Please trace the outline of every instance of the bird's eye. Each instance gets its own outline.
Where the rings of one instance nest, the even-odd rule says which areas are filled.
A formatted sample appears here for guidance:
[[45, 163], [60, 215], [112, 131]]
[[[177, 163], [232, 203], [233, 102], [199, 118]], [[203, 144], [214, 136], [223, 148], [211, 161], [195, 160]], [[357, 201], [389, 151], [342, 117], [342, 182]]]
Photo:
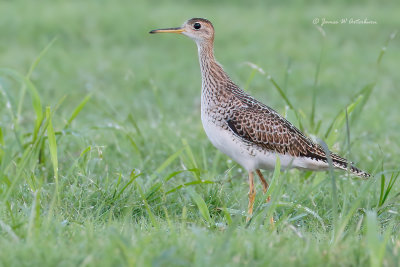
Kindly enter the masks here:
[[201, 24], [197, 22], [195, 23], [194, 23], [193, 27], [195, 27], [193, 28], [197, 30], [201, 28]]

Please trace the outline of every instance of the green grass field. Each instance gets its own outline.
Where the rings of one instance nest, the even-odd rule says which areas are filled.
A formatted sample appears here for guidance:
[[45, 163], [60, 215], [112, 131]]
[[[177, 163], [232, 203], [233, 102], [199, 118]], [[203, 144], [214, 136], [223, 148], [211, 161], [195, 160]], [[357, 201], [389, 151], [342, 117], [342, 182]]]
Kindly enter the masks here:
[[[398, 266], [400, 259], [400, 181], [396, 182], [400, 169], [400, 83], [399, 68], [400, 56], [399, 19], [400, 7], [396, 1], [357, 3], [338, 1], [327, 4], [290, 4], [286, 1], [262, 2], [214, 1], [90, 1], [1, 1], [0, 9], [0, 266], [194, 266]], [[368, 181], [353, 177], [344, 172], [304, 172], [296, 170], [264, 172], [270, 183], [271, 202], [267, 206], [258, 180], [255, 217], [246, 225], [247, 195], [248, 188], [246, 172], [210, 144], [202, 128], [200, 117], [200, 99], [201, 81], [195, 44], [183, 35], [148, 35], [150, 29], [179, 26], [190, 17], [206, 17], [212, 21], [216, 29], [215, 54], [235, 82], [262, 101], [277, 110], [310, 136], [321, 138], [336, 152], [354, 161], [357, 166], [373, 174]], [[361, 25], [347, 23], [317, 27], [312, 23], [315, 18], [332, 20], [368, 18], [378, 23]], [[252, 68], [252, 64], [259, 66], [266, 74]], [[274, 216], [275, 224], [269, 225], [269, 217]]]

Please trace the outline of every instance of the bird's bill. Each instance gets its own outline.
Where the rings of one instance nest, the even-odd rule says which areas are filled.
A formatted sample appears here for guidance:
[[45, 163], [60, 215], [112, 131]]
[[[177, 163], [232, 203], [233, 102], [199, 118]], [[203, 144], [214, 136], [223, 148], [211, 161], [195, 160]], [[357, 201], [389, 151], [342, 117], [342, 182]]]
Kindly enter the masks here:
[[180, 27], [175, 27], [177, 28], [171, 28], [159, 29], [153, 30], [149, 32], [150, 34], [159, 33], [180, 33], [184, 32], [184, 29]]

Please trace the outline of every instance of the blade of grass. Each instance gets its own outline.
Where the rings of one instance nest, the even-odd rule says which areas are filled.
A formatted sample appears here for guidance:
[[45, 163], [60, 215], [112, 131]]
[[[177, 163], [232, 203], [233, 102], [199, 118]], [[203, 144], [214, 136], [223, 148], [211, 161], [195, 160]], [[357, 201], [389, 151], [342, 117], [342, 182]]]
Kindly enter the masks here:
[[148, 203], [145, 198], [143, 191], [141, 187], [137, 181], [134, 181], [135, 185], [137, 188], [140, 194], [142, 201], [145, 206], [145, 208], [152, 224], [154, 228], [159, 228], [159, 224], [156, 219], [156, 217], [153, 212], [152, 212]]
[[184, 151], [185, 147], [183, 147], [181, 148], [167, 158], [155, 171], [151, 176], [150, 179], [150, 181], [154, 180], [160, 173], [172, 163], [175, 159], [179, 157], [180, 154]]
[[390, 42], [394, 39], [395, 39], [396, 35], [397, 35], [397, 31], [395, 31], [391, 33], [385, 43], [381, 50], [377, 59], [377, 66], [378, 68], [380, 64], [385, 53]]
[[[273, 175], [270, 186], [265, 194], [265, 199], [269, 196], [271, 196], [271, 201], [267, 204], [270, 204], [270, 206], [267, 210], [265, 218], [266, 221], [272, 219], [277, 206], [278, 198], [281, 193], [280, 192], [282, 187], [282, 183], [280, 182], [281, 174], [281, 168], [280, 159], [278, 155], [275, 163], [275, 167]], [[266, 226], [274, 226], [269, 223], [265, 223]], [[265, 203], [264, 199], [263, 203]]]
[[128, 117], [128, 119], [127, 119], [132, 125], [135, 129], [139, 136], [143, 137], [143, 136], [140, 129], [137, 124], [135, 120], [132, 115], [133, 114], [129, 114]]
[[[11, 100], [7, 93], [1, 84], [0, 85], [0, 92], [4, 99], [6, 109], [8, 112], [12, 121], [14, 122], [15, 127], [11, 127], [14, 129], [12, 129], [15, 136], [15, 139], [21, 150], [22, 151], [23, 151], [21, 138], [18, 132], [18, 116], [16, 113], [14, 116], [13, 106], [12, 108], [13, 105]], [[1, 74], [1, 69], [0, 72]]]
[[[198, 165], [196, 161], [193, 153], [190, 146], [187, 141], [186, 139], [182, 139], [182, 142], [184, 146], [186, 153], [188, 156], [191, 162], [192, 162], [193, 168], [199, 170]], [[193, 172], [197, 180], [200, 180], [200, 176], [199, 172]]]
[[313, 86], [312, 103], [312, 108], [310, 118], [310, 123], [311, 127], [314, 131], [315, 133], [315, 119], [316, 101], [317, 91], [319, 74], [320, 74], [321, 65], [323, 57], [324, 52], [325, 36], [326, 36], [325, 32], [321, 27], [317, 27], [322, 36], [321, 47], [319, 58], [317, 63]]
[[[325, 225], [322, 219], [318, 214], [318, 213], [307, 207], [303, 206], [299, 204], [287, 202], [282, 201], [278, 201], [280, 202], [277, 202], [277, 207], [288, 207], [303, 211], [311, 215], [318, 220], [322, 227], [325, 232], [326, 229]], [[264, 205], [266, 205], [265, 203]]]
[[[351, 158], [351, 147], [350, 134], [349, 119], [347, 110], [347, 106], [345, 110], [346, 111], [345, 116], [346, 127], [347, 147], [348, 152], [347, 150], [348, 159], [349, 158]], [[348, 164], [348, 172], [350, 169], [350, 164]]]
[[358, 98], [358, 96], [363, 96], [359, 104], [357, 105], [352, 113], [350, 120], [351, 124], [353, 124], [357, 122], [362, 113], [362, 112], [371, 96], [372, 92], [375, 87], [376, 83], [374, 82], [366, 85], [355, 95], [354, 99]]
[[[265, 205], [264, 204], [260, 205], [254, 210], [253, 215], [247, 223], [245, 227], [249, 227], [253, 220], [259, 216], [263, 211], [266, 211], [266, 218], [271, 218], [276, 208], [277, 198], [279, 194], [279, 179], [281, 175], [280, 168], [280, 159], [278, 156], [275, 163], [275, 167], [272, 179], [267, 191], [264, 195], [264, 197], [262, 203], [265, 203], [267, 198], [270, 196], [271, 198], [270, 202]], [[260, 224], [262, 223], [264, 222], [260, 222]]]
[[333, 228], [332, 235], [333, 233], [332, 239], [334, 240], [335, 237], [337, 232], [339, 218], [338, 209], [339, 204], [338, 203], [337, 191], [336, 178], [333, 171], [333, 166], [332, 159], [330, 155], [330, 151], [326, 143], [322, 140], [318, 140], [319, 143], [322, 147], [326, 156], [329, 166], [329, 175], [331, 180], [332, 196], [332, 203], [333, 223]]
[[119, 199], [119, 198], [122, 194], [128, 187], [131, 184], [140, 176], [143, 174], [141, 172], [137, 173], [136, 170], [132, 170], [131, 174], [130, 175], [130, 179], [123, 187], [114, 198], [114, 200]]
[[333, 245], [338, 245], [339, 241], [343, 239], [343, 234], [349, 222], [354, 215], [356, 211], [360, 208], [361, 202], [369, 195], [368, 191], [371, 186], [375, 182], [374, 179], [370, 179], [361, 187], [359, 196], [356, 200], [352, 201], [352, 204], [349, 209], [347, 213], [340, 222], [340, 225], [335, 229], [336, 233], [335, 233]]
[[243, 91], [247, 91], [249, 88], [249, 87], [257, 72], [257, 70], [255, 69], [253, 69], [250, 74], [247, 80], [246, 81], [245, 85], [243, 89], [245, 90]]
[[32, 105], [34, 109], [36, 117], [33, 138], [33, 142], [36, 140], [38, 132], [43, 120], [43, 112], [40, 97], [36, 88], [32, 82], [30, 80], [19, 73], [11, 69], [4, 68], [0, 68], [0, 74], [6, 75], [12, 78], [16, 81], [22, 84], [26, 84], [27, 87], [31, 97]]
[[283, 87], [283, 91], [286, 92], [287, 90], [288, 85], [289, 77], [291, 73], [291, 60], [289, 57], [287, 64], [284, 77]]
[[182, 188], [185, 188], [189, 186], [201, 184], [211, 184], [215, 183], [213, 181], [205, 180], [195, 180], [197, 181], [188, 182], [180, 185], [166, 192], [166, 194], [169, 194], [174, 192]]
[[55, 42], [57, 39], [56, 37], [52, 39], [48, 44], [40, 53], [36, 58], [33, 63], [32, 63], [28, 72], [26, 76], [27, 79], [29, 80], [34, 70], [39, 63], [42, 58], [47, 52], [50, 48]]
[[385, 203], [389, 194], [391, 191], [393, 186], [397, 180], [400, 174], [400, 172], [396, 172], [398, 173], [392, 173], [391, 177], [385, 191], [385, 176], [383, 173], [381, 176], [381, 186], [380, 197], [378, 205], [378, 208], [383, 206]]
[[81, 111], [85, 106], [89, 100], [90, 100], [92, 95], [90, 94], [86, 96], [74, 110], [71, 115], [69, 119], [67, 121], [64, 127], [64, 129], [67, 129], [75, 118], [76, 118]]
[[[13, 178], [11, 184], [7, 189], [6, 193], [4, 195], [2, 200], [7, 201], [14, 189], [14, 188], [19, 181], [23, 174], [27, 165], [31, 163], [30, 169], [33, 169], [34, 167], [38, 162], [37, 160], [33, 160], [31, 159], [36, 157], [32, 156], [39, 152], [38, 151], [40, 145], [44, 137], [44, 135], [47, 129], [48, 124], [48, 120], [47, 119], [44, 123], [43, 127], [39, 128], [39, 131], [37, 137], [32, 143], [30, 146], [27, 146], [18, 162], [17, 169], [16, 167], [17, 172], [15, 176]], [[15, 164], [14, 163], [14, 162], [11, 162], [6, 169]]]
[[224, 216], [228, 225], [231, 225], [232, 223], [232, 218], [229, 212], [225, 206], [222, 208], [222, 210], [224, 214]]
[[16, 115], [16, 125], [19, 125], [21, 117], [22, 111], [24, 105], [24, 101], [27, 89], [27, 87], [25, 83], [21, 84], [20, 94], [18, 99], [18, 103]]
[[383, 172], [383, 161], [382, 164], [382, 169], [381, 180], [380, 195], [379, 199], [378, 204], [379, 207], [383, 205], [383, 198], [385, 190], [385, 176]]
[[187, 191], [197, 206], [201, 215], [205, 219], [209, 226], [215, 225], [211, 217], [210, 216], [208, 208], [203, 198], [196, 192], [192, 189], [188, 188]]
[[189, 171], [189, 172], [193, 172], [196, 170], [192, 169], [188, 169], [190, 170], [182, 170], [173, 172], [169, 174], [160, 181], [159, 181], [155, 183], [147, 190], [146, 195], [146, 199], [149, 200], [150, 200], [153, 195], [161, 189], [163, 185], [174, 177], [181, 173]]
[[142, 154], [138, 146], [133, 138], [130, 133], [127, 133], [125, 134], [129, 141], [135, 152], [139, 155], [140, 159], [142, 159]]
[[57, 150], [57, 146], [56, 139], [52, 123], [52, 116], [51, 112], [50, 107], [46, 107], [46, 119], [48, 122], [47, 129], [47, 133], [49, 149], [52, 163], [53, 167], [54, 177], [56, 187], [55, 188], [55, 193], [58, 199], [59, 194], [59, 190], [58, 171], [58, 163]]
[[27, 74], [24, 78], [25, 83], [27, 86], [30, 92], [33, 106], [36, 114], [36, 121], [34, 133], [33, 138], [34, 141], [36, 137], [43, 120], [43, 111], [40, 98], [38, 92], [38, 91], [35, 86], [31, 81], [30, 78], [34, 70], [39, 63], [42, 58], [50, 48], [56, 40], [56, 38], [53, 38], [49, 43], [40, 53], [31, 65], [31, 66]]
[[350, 104], [344, 109], [340, 111], [331, 123], [327, 130], [325, 134], [326, 141], [328, 145], [332, 145], [337, 139], [339, 135], [339, 131], [334, 131], [337, 130], [342, 129], [343, 126], [346, 120], [346, 113], [351, 114], [357, 105], [360, 104], [364, 96], [363, 95], [359, 95], [356, 99], [355, 101]]
[[40, 97], [36, 88], [34, 84], [29, 80], [25, 78], [25, 82], [27, 85], [32, 100], [32, 104], [36, 114], [35, 126], [34, 129], [33, 139], [34, 141], [37, 137], [39, 130], [44, 118], [43, 113], [43, 109], [41, 103]]

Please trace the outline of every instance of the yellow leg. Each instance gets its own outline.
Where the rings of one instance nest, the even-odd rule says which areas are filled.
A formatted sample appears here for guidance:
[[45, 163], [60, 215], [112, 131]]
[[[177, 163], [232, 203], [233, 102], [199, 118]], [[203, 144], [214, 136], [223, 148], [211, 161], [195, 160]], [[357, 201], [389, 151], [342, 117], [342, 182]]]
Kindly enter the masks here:
[[268, 189], [269, 186], [267, 182], [263, 176], [260, 170], [258, 169], [257, 168], [256, 172], [258, 175], [262, 184], [263, 188], [263, 193], [266, 193]]
[[249, 192], [248, 197], [249, 195], [248, 213], [247, 221], [250, 219], [253, 212], [253, 208], [255, 199], [256, 193], [254, 186], [254, 177], [253, 172], [250, 171], [249, 174]]
[[[267, 191], [269, 186], [267, 182], [263, 176], [260, 170], [258, 169], [257, 168], [256, 172], [258, 175], [262, 184], [263, 188], [263, 193], [265, 194]], [[270, 196], [268, 196], [268, 198], [266, 200], [267, 204], [270, 200]]]
[[[265, 194], [267, 191], [269, 186], [267, 182], [263, 176], [260, 170], [258, 169], [257, 168], [256, 172], [258, 175], [262, 184], [263, 188], [263, 193]], [[274, 220], [272, 216], [270, 219], [271, 226], [272, 225], [274, 224]], [[267, 204], [270, 200], [270, 196], [268, 196], [266, 200]]]

